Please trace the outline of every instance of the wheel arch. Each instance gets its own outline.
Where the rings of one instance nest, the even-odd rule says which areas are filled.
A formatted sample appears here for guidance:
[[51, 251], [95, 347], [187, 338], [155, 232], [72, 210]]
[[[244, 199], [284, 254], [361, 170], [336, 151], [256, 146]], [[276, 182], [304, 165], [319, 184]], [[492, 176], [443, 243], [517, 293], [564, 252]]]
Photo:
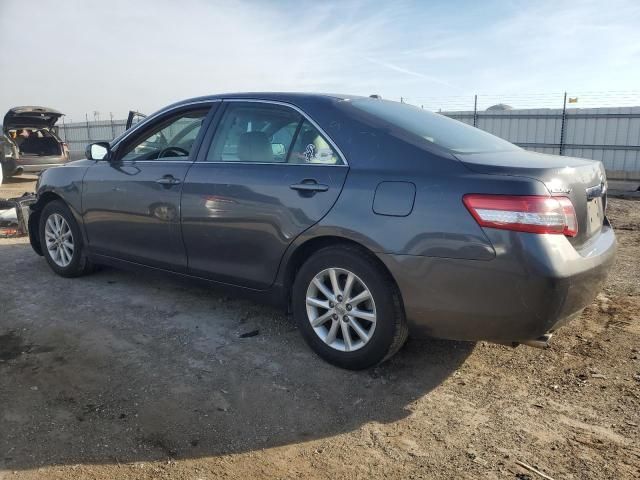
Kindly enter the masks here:
[[390, 270], [374, 252], [359, 242], [344, 237], [329, 235], [324, 235], [305, 240], [290, 253], [283, 268], [282, 280], [283, 292], [287, 307], [290, 311], [291, 305], [291, 293], [294, 281], [298, 271], [308, 258], [321, 249], [328, 247], [350, 247], [371, 258], [399, 292], [399, 297], [404, 311], [404, 306], [402, 300], [402, 296], [397, 283]]
[[45, 205], [51, 202], [56, 200], [60, 200], [64, 201], [64, 199], [58, 194], [52, 191], [45, 191], [38, 196], [38, 201], [32, 206], [33, 210], [41, 211]]
[[31, 210], [29, 215], [28, 224], [28, 230], [30, 243], [34, 251], [41, 256], [43, 255], [42, 248], [40, 244], [39, 228], [40, 216], [42, 211], [47, 204], [57, 200], [65, 201], [60, 195], [50, 191], [46, 191], [39, 195], [37, 202], [30, 207]]
[[28, 222], [28, 229], [31, 246], [38, 255], [43, 255], [42, 248], [40, 244], [39, 229], [40, 219], [41, 213], [45, 206], [54, 201], [61, 201], [67, 207], [78, 224], [84, 241], [86, 242], [86, 237], [82, 222], [79, 214], [70, 202], [66, 200], [63, 196], [56, 192], [51, 190], [47, 190], [38, 194], [38, 200], [30, 208], [30, 212]]

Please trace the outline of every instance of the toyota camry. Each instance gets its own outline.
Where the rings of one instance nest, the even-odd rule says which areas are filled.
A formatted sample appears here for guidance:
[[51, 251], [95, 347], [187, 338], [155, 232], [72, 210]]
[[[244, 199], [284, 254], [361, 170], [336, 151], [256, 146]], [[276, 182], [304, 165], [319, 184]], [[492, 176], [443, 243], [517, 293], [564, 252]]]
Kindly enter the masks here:
[[488, 133], [440, 115], [398, 102], [344, 95], [249, 93], [201, 97], [173, 104], [148, 117], [112, 141], [89, 144], [86, 159], [44, 171], [29, 220], [30, 242], [56, 274], [73, 278], [90, 272], [95, 265], [163, 271], [197, 279], [282, 306], [291, 313], [308, 345], [324, 359], [343, 368], [360, 369], [380, 363], [398, 351], [409, 335], [461, 340], [484, 340], [514, 345], [546, 346], [553, 332], [580, 313], [595, 297], [614, 259], [616, 240], [606, 215], [606, 177], [601, 162], [529, 152]]

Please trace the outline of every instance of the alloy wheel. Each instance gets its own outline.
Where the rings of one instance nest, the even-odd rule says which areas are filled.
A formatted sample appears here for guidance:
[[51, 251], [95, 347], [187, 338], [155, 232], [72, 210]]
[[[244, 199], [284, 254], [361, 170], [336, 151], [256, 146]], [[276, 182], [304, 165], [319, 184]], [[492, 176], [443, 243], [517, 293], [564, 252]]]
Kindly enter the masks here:
[[308, 319], [315, 332], [324, 343], [337, 350], [347, 352], [355, 351], [365, 346], [372, 337], [376, 327], [376, 308], [372, 293], [363, 281], [356, 275], [348, 270], [340, 268], [328, 268], [317, 274], [312, 280], [307, 288], [306, 307]]
[[46, 247], [51, 258], [55, 264], [63, 268], [68, 266], [72, 261], [74, 250], [74, 241], [72, 232], [70, 226], [63, 216], [57, 213], [54, 213], [48, 217], [45, 226], [45, 235]]

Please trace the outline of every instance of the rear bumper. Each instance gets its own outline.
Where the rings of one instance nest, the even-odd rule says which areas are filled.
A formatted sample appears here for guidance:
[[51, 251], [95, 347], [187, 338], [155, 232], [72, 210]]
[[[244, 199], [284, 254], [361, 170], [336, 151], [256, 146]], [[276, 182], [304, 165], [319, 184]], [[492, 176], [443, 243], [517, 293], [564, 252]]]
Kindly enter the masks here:
[[496, 258], [489, 261], [469, 260], [401, 255], [379, 255], [394, 277], [400, 288], [411, 332], [415, 335], [461, 340], [486, 340], [500, 342], [514, 342], [530, 340], [555, 329], [580, 314], [583, 309], [592, 302], [602, 285], [615, 258], [616, 242], [613, 230], [607, 222], [602, 231], [593, 241], [577, 250], [562, 235], [540, 235], [489, 229], [485, 231], [496, 249]]
[[54, 156], [56, 157], [32, 158], [19, 158], [16, 163], [17, 167], [22, 169], [23, 173], [38, 173], [52, 167], [61, 166], [65, 165], [68, 161], [67, 156]]
[[30, 165], [26, 164], [24, 165], [20, 165], [19, 168], [22, 168], [23, 173], [38, 173], [52, 167], [61, 166], [67, 162], [62, 162], [60, 163], [52, 163], [44, 164]]
[[6, 157], [1, 163], [2, 171], [5, 178], [7, 178], [15, 174], [19, 171], [15, 158]]

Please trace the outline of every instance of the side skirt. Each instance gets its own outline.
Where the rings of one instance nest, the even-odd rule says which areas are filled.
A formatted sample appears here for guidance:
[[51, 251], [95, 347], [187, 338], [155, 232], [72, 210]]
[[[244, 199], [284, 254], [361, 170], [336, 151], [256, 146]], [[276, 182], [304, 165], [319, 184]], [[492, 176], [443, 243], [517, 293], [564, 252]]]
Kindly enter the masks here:
[[168, 270], [103, 255], [91, 254], [89, 256], [90, 261], [98, 265], [103, 265], [134, 272], [151, 272], [179, 278], [189, 282], [193, 282], [202, 285], [209, 286], [233, 296], [244, 298], [282, 308], [284, 310], [287, 306], [286, 297], [282, 288], [276, 285], [266, 290], [259, 290], [242, 287], [192, 275]]

